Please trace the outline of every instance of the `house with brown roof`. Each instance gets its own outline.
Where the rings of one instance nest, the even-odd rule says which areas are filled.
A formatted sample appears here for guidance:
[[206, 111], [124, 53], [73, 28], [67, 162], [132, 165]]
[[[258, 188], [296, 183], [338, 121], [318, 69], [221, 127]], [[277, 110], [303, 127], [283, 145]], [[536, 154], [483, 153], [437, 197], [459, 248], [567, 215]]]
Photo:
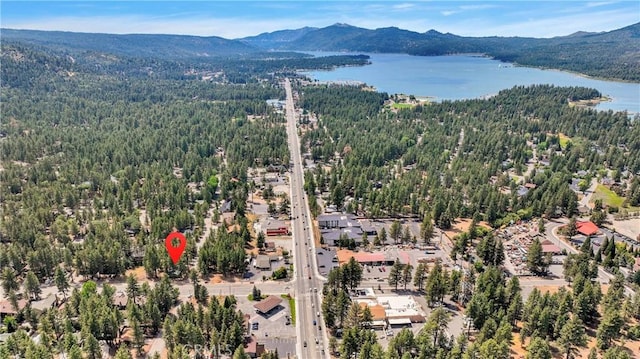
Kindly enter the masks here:
[[264, 344], [260, 344], [254, 336], [250, 336], [245, 343], [244, 348], [245, 353], [251, 358], [258, 358], [265, 352], [265, 348]]
[[275, 252], [276, 250], [276, 246], [275, 242], [266, 242], [265, 245], [265, 251], [268, 252]]
[[[129, 299], [126, 293], [122, 291], [117, 291], [113, 297], [113, 304], [121, 310], [126, 309], [128, 302]], [[139, 305], [144, 305], [146, 302], [146, 297], [136, 297], [135, 303]]]
[[0, 301], [0, 319], [10, 315], [13, 316], [26, 307], [28, 303], [28, 301], [24, 299], [21, 299], [17, 301], [17, 307], [18, 305], [17, 311], [14, 307], [9, 300], [4, 300]]
[[556, 255], [561, 254], [562, 250], [556, 245], [552, 242], [547, 239], [541, 242], [542, 250], [543, 253], [550, 253]]

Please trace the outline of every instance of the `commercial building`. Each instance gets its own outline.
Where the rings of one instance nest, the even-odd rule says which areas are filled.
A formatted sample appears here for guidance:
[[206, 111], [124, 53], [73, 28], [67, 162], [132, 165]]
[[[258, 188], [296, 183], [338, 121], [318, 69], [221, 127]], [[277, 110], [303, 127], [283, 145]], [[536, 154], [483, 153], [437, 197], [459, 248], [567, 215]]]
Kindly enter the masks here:
[[[419, 305], [411, 296], [401, 295], [371, 295], [361, 296], [357, 295], [352, 299], [363, 308], [368, 307], [372, 315], [372, 321], [371, 326], [375, 329], [385, 329], [389, 327], [399, 327], [410, 326], [414, 323], [421, 323], [425, 322], [425, 317]], [[374, 293], [372, 289], [366, 293]], [[357, 289], [356, 293], [362, 290]]]
[[268, 314], [275, 309], [280, 306], [283, 299], [277, 296], [271, 295], [270, 296], [255, 304], [254, 307], [256, 312], [264, 315]]

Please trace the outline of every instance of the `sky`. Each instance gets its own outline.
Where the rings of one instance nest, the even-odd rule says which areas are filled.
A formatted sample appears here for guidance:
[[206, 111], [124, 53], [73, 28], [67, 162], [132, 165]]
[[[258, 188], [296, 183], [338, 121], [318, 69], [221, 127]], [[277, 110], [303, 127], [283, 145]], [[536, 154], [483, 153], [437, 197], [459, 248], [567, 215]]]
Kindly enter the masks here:
[[11, 1], [1, 0], [0, 5], [0, 28], [112, 33], [150, 33], [216, 36], [232, 39], [285, 29], [294, 29], [306, 26], [323, 27], [340, 22], [370, 29], [393, 26], [418, 32], [425, 32], [432, 29], [464, 36], [509, 36], [548, 37], [568, 35], [578, 31], [600, 32], [614, 30], [640, 21], [640, 1], [580, 1], [576, 0], [536, 1], [328, 1], [307, 0], [287, 1], [161, 1]]

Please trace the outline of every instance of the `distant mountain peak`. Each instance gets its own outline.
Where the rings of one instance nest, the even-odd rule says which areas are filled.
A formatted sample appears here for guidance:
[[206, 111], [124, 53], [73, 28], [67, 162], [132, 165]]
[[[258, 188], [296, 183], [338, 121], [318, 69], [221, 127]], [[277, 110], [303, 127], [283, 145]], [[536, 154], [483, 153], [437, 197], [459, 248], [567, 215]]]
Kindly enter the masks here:
[[442, 35], [442, 33], [433, 29], [431, 29], [427, 31], [424, 33], [427, 35]]
[[336, 27], [340, 27], [351, 28], [356, 27], [354, 26], [346, 23], [342, 23], [338, 22], [339, 23], [336, 23], [330, 26]]
[[566, 36], [567, 37], [580, 37], [585, 36], [598, 34], [598, 32], [590, 32], [582, 31], [578, 31]]

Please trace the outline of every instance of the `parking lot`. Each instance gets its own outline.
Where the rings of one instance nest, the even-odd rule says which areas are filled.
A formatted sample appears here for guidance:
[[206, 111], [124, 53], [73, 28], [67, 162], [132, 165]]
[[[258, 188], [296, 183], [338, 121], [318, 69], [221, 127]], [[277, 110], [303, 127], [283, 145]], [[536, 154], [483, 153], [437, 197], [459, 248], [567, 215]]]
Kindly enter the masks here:
[[322, 276], [326, 276], [332, 268], [337, 267], [338, 263], [333, 261], [333, 259], [336, 255], [336, 250], [331, 248], [329, 249], [318, 248], [316, 249], [318, 268], [319, 272]]
[[[249, 323], [249, 333], [257, 338], [260, 343], [264, 343], [266, 348], [271, 351], [277, 349], [282, 357], [286, 357], [286, 353], [295, 353], [296, 337], [295, 325], [290, 320], [290, 315], [289, 302], [284, 298], [280, 306], [271, 311], [268, 315], [263, 315], [256, 312], [254, 305], [258, 301], [250, 301], [245, 297], [236, 297], [238, 301], [238, 309], [250, 316]], [[257, 325], [257, 329], [253, 329]]]

